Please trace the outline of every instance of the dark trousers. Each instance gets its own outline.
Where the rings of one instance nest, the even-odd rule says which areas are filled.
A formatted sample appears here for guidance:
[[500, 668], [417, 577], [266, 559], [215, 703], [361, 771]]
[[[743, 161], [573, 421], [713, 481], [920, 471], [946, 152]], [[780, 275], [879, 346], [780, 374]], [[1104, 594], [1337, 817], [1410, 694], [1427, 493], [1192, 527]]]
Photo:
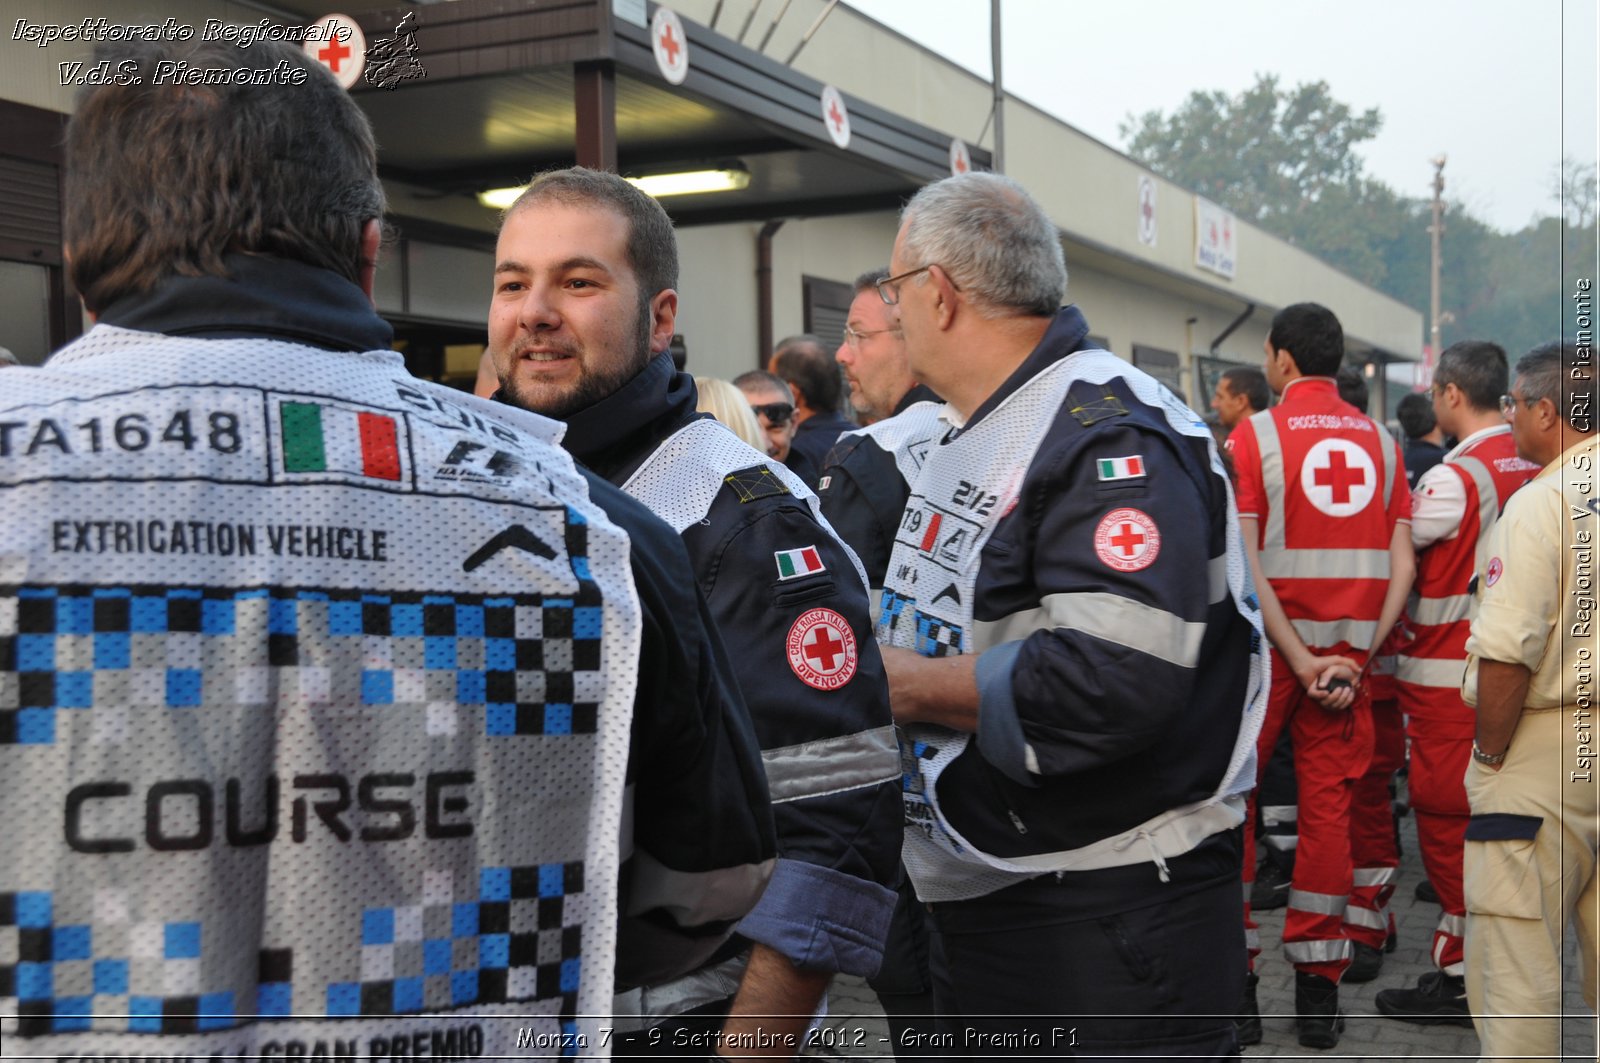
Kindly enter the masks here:
[[897, 900], [885, 945], [882, 965], [877, 975], [866, 980], [878, 997], [888, 1024], [896, 1063], [917, 1063], [938, 1053], [930, 1051], [935, 1027], [931, 976], [929, 970], [929, 935], [925, 905], [917, 900], [912, 885], [902, 870], [902, 878], [897, 890]]
[[931, 963], [942, 1050], [950, 1056], [1127, 1056], [1238, 1059], [1238, 1048], [1233, 1016], [1243, 990], [1242, 901], [1238, 877], [1231, 877], [1169, 899], [1151, 867], [1151, 886], [1138, 908], [1086, 919], [1073, 911], [1073, 876], [1043, 876], [977, 899], [931, 905]]

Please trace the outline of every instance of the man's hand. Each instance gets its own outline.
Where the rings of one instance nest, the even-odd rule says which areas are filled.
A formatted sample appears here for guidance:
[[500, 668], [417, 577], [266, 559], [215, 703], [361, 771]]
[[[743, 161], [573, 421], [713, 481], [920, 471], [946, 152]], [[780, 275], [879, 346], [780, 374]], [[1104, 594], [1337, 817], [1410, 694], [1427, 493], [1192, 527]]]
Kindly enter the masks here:
[[799, 1051], [818, 1005], [832, 977], [832, 973], [801, 970], [780, 953], [758, 942], [753, 948], [741, 985], [723, 1029], [723, 1041], [714, 1054], [724, 1058], [739, 1058], [769, 1056], [794, 1057]]
[[1323, 656], [1305, 655], [1292, 666], [1297, 679], [1306, 690], [1308, 696], [1323, 708], [1332, 711], [1347, 711], [1354, 704], [1357, 686], [1361, 680], [1362, 669], [1354, 660], [1343, 656]]
[[925, 657], [909, 649], [884, 646], [881, 651], [889, 688], [892, 714], [896, 723], [931, 723], [974, 734], [977, 729], [979, 695], [975, 676], [977, 655], [936, 658]]

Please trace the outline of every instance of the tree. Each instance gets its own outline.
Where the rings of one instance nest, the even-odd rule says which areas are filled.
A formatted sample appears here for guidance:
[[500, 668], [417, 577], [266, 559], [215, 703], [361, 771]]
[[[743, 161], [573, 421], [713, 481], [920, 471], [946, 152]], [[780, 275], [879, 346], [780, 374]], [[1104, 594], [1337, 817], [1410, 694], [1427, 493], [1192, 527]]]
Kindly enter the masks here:
[[1383, 120], [1376, 108], [1357, 114], [1331, 96], [1327, 83], [1318, 81], [1281, 91], [1277, 76], [1257, 73], [1254, 86], [1231, 98], [1221, 91], [1195, 92], [1169, 117], [1153, 110], [1136, 119], [1131, 115], [1118, 127], [1131, 155], [1164, 176], [1271, 230], [1295, 232], [1288, 220], [1313, 213], [1324, 196], [1335, 195], [1348, 204], [1374, 188], [1362, 179], [1362, 161], [1353, 149], [1377, 135]]

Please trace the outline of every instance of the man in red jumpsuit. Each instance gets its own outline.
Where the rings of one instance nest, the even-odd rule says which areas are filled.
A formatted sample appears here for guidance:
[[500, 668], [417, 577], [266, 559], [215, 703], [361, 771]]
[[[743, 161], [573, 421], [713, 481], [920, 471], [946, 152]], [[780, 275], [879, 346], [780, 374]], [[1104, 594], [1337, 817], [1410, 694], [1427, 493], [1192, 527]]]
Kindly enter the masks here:
[[1410, 802], [1417, 815], [1418, 841], [1427, 875], [1438, 894], [1442, 910], [1431, 948], [1435, 970], [1422, 975], [1415, 987], [1385, 989], [1376, 995], [1380, 1012], [1408, 1022], [1472, 1026], [1464, 984], [1463, 952], [1466, 909], [1463, 894], [1463, 846], [1469, 811], [1464, 782], [1475, 726], [1475, 712], [1461, 700], [1460, 685], [1466, 662], [1470, 604], [1475, 579], [1484, 576], [1480, 550], [1510, 495], [1540, 470], [1517, 456], [1511, 429], [1500, 410], [1499, 399], [1509, 386], [1505, 352], [1493, 343], [1466, 340], [1444, 350], [1434, 375], [1432, 399], [1439, 427], [1462, 442], [1417, 481], [1411, 537], [1418, 554], [1417, 595], [1408, 626], [1412, 636], [1397, 662], [1400, 697], [1411, 741]]
[[[1240, 523], [1273, 652], [1272, 694], [1257, 750], [1263, 764], [1285, 727], [1293, 742], [1300, 807], [1300, 836], [1284, 929], [1284, 955], [1295, 967], [1299, 1043], [1307, 1047], [1333, 1048], [1342, 1029], [1337, 984], [1353, 953], [1345, 916], [1352, 896], [1350, 809], [1354, 783], [1366, 772], [1374, 744], [1370, 699], [1359, 674], [1402, 610], [1414, 569], [1409, 533], [1410, 501], [1398, 445], [1382, 427], [1339, 398], [1334, 379], [1344, 352], [1342, 328], [1332, 312], [1314, 303], [1288, 306], [1274, 317], [1265, 346], [1267, 380], [1283, 401], [1237, 427], [1227, 443], [1234, 456]], [[1247, 835], [1244, 868], [1247, 890], [1255, 870], [1253, 839]], [[1252, 959], [1260, 950], [1257, 928], [1246, 909], [1246, 932]]]

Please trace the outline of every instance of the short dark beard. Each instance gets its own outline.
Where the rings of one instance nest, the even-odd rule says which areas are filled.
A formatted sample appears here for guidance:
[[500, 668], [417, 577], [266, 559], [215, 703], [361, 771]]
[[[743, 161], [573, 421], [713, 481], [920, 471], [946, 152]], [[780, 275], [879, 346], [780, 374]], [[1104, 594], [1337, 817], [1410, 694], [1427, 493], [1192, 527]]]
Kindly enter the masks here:
[[512, 363], [510, 376], [501, 375], [498, 399], [512, 405], [557, 420], [564, 420], [610, 396], [635, 377], [651, 359], [650, 342], [652, 319], [650, 300], [641, 300], [632, 346], [640, 353], [635, 360], [623, 364], [613, 371], [603, 373], [584, 371], [571, 391], [541, 404], [520, 392], [516, 383], [515, 358]]

